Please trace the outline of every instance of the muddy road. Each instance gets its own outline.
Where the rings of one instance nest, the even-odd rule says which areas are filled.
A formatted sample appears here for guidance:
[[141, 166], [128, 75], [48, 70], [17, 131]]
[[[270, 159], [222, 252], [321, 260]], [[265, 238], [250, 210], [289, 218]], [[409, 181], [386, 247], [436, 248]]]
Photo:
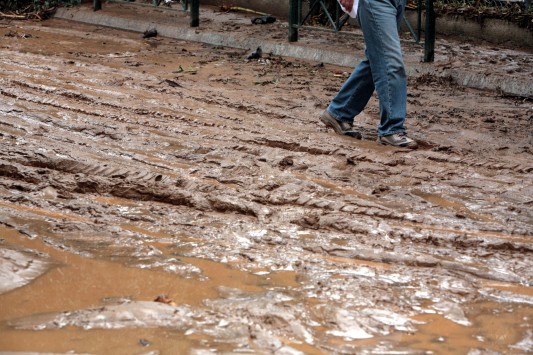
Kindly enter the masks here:
[[533, 352], [533, 168], [533, 102], [454, 86], [449, 81], [427, 76], [409, 79], [408, 130], [422, 145], [416, 152], [376, 145], [375, 130], [378, 120], [376, 97], [357, 121], [365, 135], [361, 141], [335, 135], [320, 124], [317, 118], [345, 79], [347, 68], [270, 56], [246, 62], [246, 51], [159, 38], [142, 39], [140, 34], [55, 20], [38, 23], [8, 23], [0, 28], [0, 351], [99, 353], [274, 353], [278, 354], [427, 353], [524, 353]]

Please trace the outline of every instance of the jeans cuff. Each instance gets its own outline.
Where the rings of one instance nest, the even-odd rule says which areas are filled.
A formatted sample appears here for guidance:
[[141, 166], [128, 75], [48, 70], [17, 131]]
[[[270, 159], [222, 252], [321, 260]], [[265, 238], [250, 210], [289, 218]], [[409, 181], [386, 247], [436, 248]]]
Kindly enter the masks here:
[[390, 135], [402, 133], [406, 133], [406, 130], [404, 129], [399, 129], [401, 130], [397, 130], [390, 132], [385, 133], [387, 134], [379, 134], [380, 137], [390, 136]]
[[336, 120], [339, 122], [351, 124], [353, 124], [353, 118], [352, 120], [348, 119], [343, 119], [338, 117], [338, 116], [327, 109], [326, 108], [326, 112], [330, 115]]

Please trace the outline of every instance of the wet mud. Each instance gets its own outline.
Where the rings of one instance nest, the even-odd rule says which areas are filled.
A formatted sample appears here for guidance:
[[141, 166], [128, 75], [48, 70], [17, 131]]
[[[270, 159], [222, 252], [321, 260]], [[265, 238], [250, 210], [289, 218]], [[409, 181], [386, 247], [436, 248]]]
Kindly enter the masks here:
[[378, 106], [375, 96], [357, 122], [364, 134], [361, 141], [335, 135], [319, 123], [318, 116], [343, 82], [347, 68], [272, 56], [247, 61], [248, 51], [185, 42], [159, 37], [143, 39], [141, 34], [56, 20], [41, 23], [13, 22], [0, 26], [0, 351], [99, 353], [235, 353], [246, 352], [282, 354], [421, 353], [527, 353], [533, 351], [533, 284], [532, 260], [533, 216], [532, 101], [467, 89], [428, 75], [409, 78], [408, 130], [422, 145], [416, 152], [376, 145]]

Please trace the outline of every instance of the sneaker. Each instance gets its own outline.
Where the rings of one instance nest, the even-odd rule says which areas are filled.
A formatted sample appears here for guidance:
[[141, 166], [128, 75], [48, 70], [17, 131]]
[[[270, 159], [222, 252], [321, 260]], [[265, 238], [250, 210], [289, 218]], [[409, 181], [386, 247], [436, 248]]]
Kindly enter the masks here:
[[417, 142], [407, 136], [406, 133], [399, 133], [386, 136], [382, 136], [378, 137], [378, 143], [384, 145], [391, 145], [391, 146], [407, 148], [412, 149], [416, 149], [418, 146]]
[[332, 116], [325, 110], [320, 116], [320, 120], [328, 127], [333, 128], [337, 134], [349, 136], [356, 139], [361, 139], [362, 137], [361, 133], [356, 130], [354, 130], [352, 124], [345, 122], [341, 122], [336, 119]]

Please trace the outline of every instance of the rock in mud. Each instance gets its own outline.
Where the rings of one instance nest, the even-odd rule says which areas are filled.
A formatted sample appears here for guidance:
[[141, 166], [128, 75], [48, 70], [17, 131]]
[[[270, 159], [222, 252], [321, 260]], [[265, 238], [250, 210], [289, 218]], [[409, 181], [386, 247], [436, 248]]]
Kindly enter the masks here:
[[21, 251], [4, 248], [0, 248], [0, 294], [24, 286], [41, 275], [48, 270], [50, 266], [50, 262], [41, 256], [29, 251]]
[[157, 29], [153, 28], [146, 30], [143, 34], [143, 38], [148, 38], [155, 37], [159, 34], [158, 33]]
[[432, 308], [440, 313], [446, 318], [460, 325], [469, 326], [473, 324], [469, 321], [460, 305], [456, 303], [449, 301], [445, 301], [432, 305]]

